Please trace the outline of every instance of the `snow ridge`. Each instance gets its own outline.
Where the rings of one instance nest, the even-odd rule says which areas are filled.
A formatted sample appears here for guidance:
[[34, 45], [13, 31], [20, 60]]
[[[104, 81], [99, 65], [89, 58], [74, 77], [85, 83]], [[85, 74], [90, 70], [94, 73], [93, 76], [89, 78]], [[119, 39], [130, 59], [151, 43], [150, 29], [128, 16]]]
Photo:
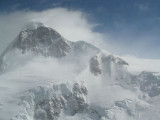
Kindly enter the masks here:
[[[1, 73], [0, 84], [0, 94], [2, 97], [0, 100], [0, 108], [1, 116], [5, 111], [9, 111], [7, 107], [13, 104], [18, 108], [22, 108], [18, 112], [13, 115], [11, 120], [59, 120], [63, 119], [70, 120], [133, 120], [148, 120], [145, 113], [146, 111], [152, 113], [158, 109], [153, 103], [159, 104], [158, 103], [160, 92], [160, 77], [151, 72], [142, 72], [139, 74], [135, 74], [128, 71], [129, 65], [127, 62], [122, 59], [111, 54], [108, 54], [93, 45], [83, 41], [72, 42], [62, 37], [58, 32], [51, 28], [47, 27], [40, 23], [32, 23], [21, 31], [17, 37], [5, 50], [0, 57], [0, 69]], [[154, 113], [155, 118], [160, 118], [159, 112]], [[15, 100], [11, 97], [18, 96]], [[7, 93], [4, 98], [3, 93]], [[11, 109], [12, 113], [15, 109]], [[0, 119], [7, 117], [0, 117]], [[13, 102], [18, 103], [18, 105]], [[15, 87], [16, 84], [16, 91]]]

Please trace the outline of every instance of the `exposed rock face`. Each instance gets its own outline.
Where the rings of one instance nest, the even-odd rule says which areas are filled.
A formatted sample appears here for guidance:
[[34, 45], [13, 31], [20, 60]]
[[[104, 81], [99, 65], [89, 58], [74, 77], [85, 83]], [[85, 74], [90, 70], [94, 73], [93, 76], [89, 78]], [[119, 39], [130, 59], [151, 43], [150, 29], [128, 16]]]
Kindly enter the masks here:
[[16, 48], [18, 48], [22, 50], [22, 53], [25, 53], [27, 51], [31, 51], [35, 54], [41, 54], [45, 56], [54, 56], [59, 58], [65, 56], [69, 51], [71, 49], [70, 42], [66, 40], [58, 33], [54, 30], [50, 28], [42, 26], [41, 26], [36, 29], [27, 29], [23, 31], [20, 32], [19, 37], [18, 35], [16, 42], [12, 45]]
[[128, 63], [121, 59], [112, 55], [107, 55], [109, 56], [104, 55], [101, 57], [101, 61], [103, 68], [103, 72], [109, 76], [113, 76], [111, 77], [115, 76], [113, 77], [119, 76], [120, 79], [120, 75], [122, 78], [124, 73], [123, 72], [124, 70], [123, 69], [125, 65], [128, 65]]
[[[51, 28], [44, 26], [43, 25], [39, 23], [37, 24], [33, 24], [33, 26], [31, 22], [31, 26], [30, 24], [29, 27], [25, 27], [19, 34], [15, 40], [10, 44], [2, 54], [0, 57], [0, 70], [1, 70], [5, 69], [8, 64], [7, 62], [11, 60], [10, 59], [8, 53], [14, 55], [12, 54], [19, 53], [17, 54], [18, 56], [21, 52], [24, 55], [28, 54], [33, 53], [34, 56], [41, 55], [47, 57], [63, 58], [70, 55], [71, 59], [74, 58], [78, 58], [76, 59], [78, 62], [79, 58], [78, 57], [82, 56], [82, 58], [85, 58], [84, 61], [89, 60], [91, 56], [92, 56], [100, 52], [100, 49], [90, 44], [83, 41], [72, 42], [67, 40], [64, 38], [57, 32]], [[82, 61], [82, 59], [79, 60]]]
[[56, 119], [59, 115], [61, 111], [61, 110], [63, 107], [65, 102], [63, 98], [58, 96], [56, 96], [52, 97], [49, 101], [49, 99], [45, 99], [42, 101], [40, 101], [36, 104], [34, 112], [34, 118], [37, 120], [49, 120]]
[[22, 31], [21, 31], [16, 40], [13, 44], [11, 49], [16, 48], [21, 49], [23, 54], [24, 53], [28, 51], [32, 51], [33, 53], [37, 55], [38, 54], [45, 56], [53, 56], [59, 58], [66, 56], [71, 50], [72, 48], [72, 52], [76, 55], [80, 54], [84, 55], [85, 53], [92, 54], [98, 53], [100, 50], [94, 46], [90, 44], [83, 41], [73, 42], [71, 42], [62, 37], [60, 34], [51, 28], [49, 28], [44, 26], [40, 26], [34, 29], [25, 29]]
[[87, 96], [87, 92], [88, 92], [86, 87], [84, 86], [79, 85], [81, 84], [75, 83], [72, 90], [73, 92], [72, 96], [68, 99], [68, 104], [70, 109], [69, 110], [70, 114], [73, 115], [84, 110], [85, 108], [86, 110], [87, 104], [85, 98], [86, 94]]
[[73, 120], [77, 120], [74, 117], [76, 114], [87, 115], [87, 120], [119, 120], [119, 117], [124, 119], [132, 117], [134, 118], [138, 118], [139, 113], [146, 109], [150, 107], [150, 105], [139, 100], [137, 100], [125, 99], [120, 101], [116, 101], [111, 105], [107, 107], [102, 107], [91, 104], [88, 104], [86, 100], [86, 95], [88, 94], [88, 90], [87, 89], [83, 84], [79, 83], [75, 83], [72, 87], [66, 84], [57, 85], [53, 85], [53, 88], [46, 88], [40, 87], [36, 89], [32, 89], [27, 92], [26, 96], [22, 96], [23, 103], [21, 105], [25, 106], [25, 112], [20, 113], [15, 117], [10, 120], [22, 120], [22, 119], [26, 120], [30, 119], [37, 120], [58, 120], [61, 115], [69, 116], [73, 116], [73, 119]]
[[[103, 54], [98, 56], [97, 55], [93, 56], [90, 60], [90, 68], [91, 74], [92, 72], [95, 76], [96, 75], [104, 73], [105, 74], [103, 75], [108, 74], [108, 76], [112, 76], [112, 74], [115, 75], [118, 73], [119, 73], [124, 70], [119, 70], [124, 68], [123, 67], [126, 65], [128, 65], [128, 63], [121, 59], [117, 57], [115, 57], [111, 55], [103, 55]], [[122, 72], [121, 74], [123, 74]]]
[[156, 96], [160, 94], [160, 80], [156, 75], [155, 77], [152, 73], [148, 72], [143, 72], [139, 75], [138, 80], [139, 83], [138, 83], [140, 86], [140, 90], [147, 93], [150, 97], [152, 97]]
[[[26, 106], [27, 103], [27, 108], [28, 110], [26, 114], [27, 117], [32, 108], [33, 109], [33, 113], [31, 117], [32, 117], [36, 120], [54, 120], [58, 118], [63, 110], [64, 114], [71, 115], [71, 116], [81, 112], [87, 109], [87, 105], [86, 98], [85, 98], [88, 92], [87, 88], [82, 84], [78, 83], [75, 83], [72, 88], [68, 88], [70, 87], [66, 85], [68, 84], [55, 85], [54, 84], [52, 89], [46, 89], [42, 87], [36, 88], [38, 89], [33, 89], [28, 92], [26, 97], [23, 96], [23, 101], [22, 105]], [[18, 114], [13, 120], [20, 119], [21, 119], [25, 117], [25, 115]]]
[[102, 59], [102, 62], [107, 62], [107, 61], [115, 63], [120, 66], [128, 65], [128, 63], [120, 58], [119, 57], [115, 57], [112, 55], [107, 55], [109, 56], [104, 56], [100, 59]]
[[98, 75], [98, 74], [102, 74], [102, 70], [100, 64], [98, 60], [98, 57], [97, 56], [93, 56], [90, 60], [90, 70], [93, 74]]

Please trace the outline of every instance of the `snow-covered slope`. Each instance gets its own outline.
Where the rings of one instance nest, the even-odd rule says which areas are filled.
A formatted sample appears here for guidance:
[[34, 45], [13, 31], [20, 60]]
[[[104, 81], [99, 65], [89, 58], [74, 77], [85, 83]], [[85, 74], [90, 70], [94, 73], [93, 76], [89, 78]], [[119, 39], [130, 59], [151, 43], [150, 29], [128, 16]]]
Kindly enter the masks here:
[[146, 117], [150, 112], [152, 115], [154, 110], [154, 118], [160, 119], [159, 110], [158, 111], [160, 88], [160, 77], [151, 72], [140, 72], [135, 74], [131, 72], [128, 63], [119, 57], [110, 54], [84, 41], [72, 42], [64, 38], [57, 32], [51, 28], [47, 27], [40, 23], [32, 25], [30, 24], [21, 31], [17, 37], [5, 50], [0, 57], [0, 119], [5, 120], [11, 119], [16, 120], [83, 120], [148, 120], [153, 117]]

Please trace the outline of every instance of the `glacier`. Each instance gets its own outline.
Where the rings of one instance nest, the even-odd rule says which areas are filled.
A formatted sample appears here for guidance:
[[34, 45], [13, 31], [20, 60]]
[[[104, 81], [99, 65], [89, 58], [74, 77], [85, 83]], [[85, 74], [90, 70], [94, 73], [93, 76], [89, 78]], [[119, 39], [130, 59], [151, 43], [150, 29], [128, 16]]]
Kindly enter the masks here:
[[0, 56], [0, 119], [5, 120], [82, 120], [156, 120], [160, 119], [159, 111], [160, 113], [160, 77], [158, 73], [160, 71], [144, 70], [134, 72], [131, 70], [132, 64], [130, 66], [130, 61], [127, 57], [121, 58], [91, 44], [84, 41], [73, 42], [66, 39], [59, 33], [53, 29], [40, 23], [29, 23], [8, 46]]

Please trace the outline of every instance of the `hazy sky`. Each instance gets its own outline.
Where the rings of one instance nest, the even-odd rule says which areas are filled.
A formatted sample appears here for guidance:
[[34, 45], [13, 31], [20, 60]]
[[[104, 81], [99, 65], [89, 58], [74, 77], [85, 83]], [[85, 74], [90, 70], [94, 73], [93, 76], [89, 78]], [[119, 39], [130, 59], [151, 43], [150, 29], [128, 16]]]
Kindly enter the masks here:
[[[92, 34], [96, 34], [97, 37], [86, 38], [86, 39], [97, 38], [97, 42], [99, 42], [98, 39], [103, 39], [108, 45], [106, 49], [109, 49], [111, 52], [122, 55], [132, 55], [143, 58], [160, 58], [160, 42], [159, 38], [160, 34], [160, 0], [0, 0], [0, 25], [5, 23], [14, 22], [16, 24], [21, 21], [17, 21], [17, 17], [24, 17], [19, 19], [26, 21], [30, 19], [36, 15], [32, 12], [41, 13], [49, 9], [53, 9], [58, 7], [66, 9], [62, 12], [63, 11], [56, 11], [57, 13], [54, 12], [54, 16], [51, 18], [53, 19], [58, 16], [57, 25], [64, 23], [65, 21], [61, 21], [58, 24], [58, 20], [63, 16], [67, 18], [66, 20], [68, 23], [71, 18], [75, 19], [76, 14], [80, 17], [79, 21], [73, 19], [75, 27], [71, 27], [73, 32], [78, 26], [81, 32], [77, 34], [83, 33], [87, 33], [82, 31], [88, 30], [88, 32]], [[5, 40], [3, 32], [8, 29], [4, 26], [2, 31], [2, 26], [0, 29], [1, 43], [6, 43], [2, 40]], [[68, 26], [64, 24], [64, 27], [67, 26], [65, 29], [69, 28], [69, 25], [73, 26], [73, 24], [69, 24]], [[81, 37], [78, 39], [85, 39], [85, 35]], [[79, 36], [73, 36], [75, 37], [67, 37], [71, 39], [75, 38]], [[67, 14], [72, 14], [72, 17], [69, 18]], [[62, 31], [62, 28], [58, 27], [59, 31]], [[52, 15], [53, 11], [48, 14]], [[41, 17], [40, 21], [44, 22]], [[23, 10], [24, 15], [21, 14]], [[27, 15], [31, 13], [33, 15]], [[57, 16], [56, 14], [62, 14]], [[13, 20], [7, 20], [13, 18]], [[64, 35], [66, 31], [63, 31]], [[16, 12], [21, 12], [15, 14]], [[89, 34], [86, 35], [89, 37]], [[36, 19], [37, 21], [40, 19]], [[79, 26], [82, 25], [82, 27]], [[84, 35], [79, 35], [80, 36]]]

